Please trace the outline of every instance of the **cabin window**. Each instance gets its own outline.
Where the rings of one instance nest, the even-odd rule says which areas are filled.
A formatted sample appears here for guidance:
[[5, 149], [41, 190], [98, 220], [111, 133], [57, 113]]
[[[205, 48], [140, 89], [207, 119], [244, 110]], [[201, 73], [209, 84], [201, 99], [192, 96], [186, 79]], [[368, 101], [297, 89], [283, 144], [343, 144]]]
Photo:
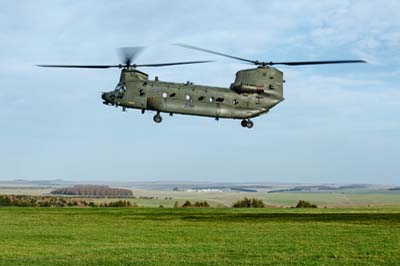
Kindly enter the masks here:
[[215, 100], [218, 102], [222, 103], [224, 100], [224, 98], [219, 97]]
[[140, 89], [139, 92], [139, 96], [145, 96], [145, 91], [142, 89]]
[[214, 97], [210, 97], [209, 100], [210, 104], [211, 103], [214, 101]]
[[167, 98], [168, 96], [169, 95], [165, 92], [163, 92], [162, 95], [163, 98]]
[[171, 97], [175, 97], [176, 95], [176, 93], [172, 93], [170, 96]]
[[274, 90], [274, 86], [273, 85], [269, 85], [269, 89], [272, 90]]
[[231, 102], [235, 105], [236, 105], [240, 102], [236, 99], [235, 99]]
[[200, 101], [203, 101], [205, 98], [205, 96], [201, 96], [197, 99]]
[[188, 102], [189, 101], [191, 100], [191, 97], [188, 93], [185, 98]]

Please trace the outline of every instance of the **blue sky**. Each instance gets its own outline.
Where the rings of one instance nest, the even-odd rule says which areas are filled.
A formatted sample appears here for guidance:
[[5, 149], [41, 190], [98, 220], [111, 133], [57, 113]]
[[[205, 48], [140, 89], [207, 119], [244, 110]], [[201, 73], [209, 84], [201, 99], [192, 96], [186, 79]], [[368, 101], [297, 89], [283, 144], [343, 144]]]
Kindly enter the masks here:
[[[0, 152], [0, 180], [20, 178], [33, 179], [102, 180], [131, 180], [238, 181], [341, 183], [400, 183], [400, 87], [400, 21], [398, 17], [400, 1], [211, 1], [206, 4], [196, 1], [17, 1], [0, 3]], [[240, 121], [222, 120], [184, 116], [164, 117], [163, 123], [157, 126], [152, 120], [153, 114], [132, 110], [124, 113], [119, 109], [102, 105], [100, 92], [113, 89], [119, 77], [119, 70], [88, 70], [42, 69], [33, 66], [40, 63], [85, 64], [109, 64], [120, 63], [115, 48], [123, 46], [149, 46], [138, 59], [137, 63], [149, 63], [204, 59], [216, 59], [214, 64], [145, 69], [152, 79], [156, 74], [162, 80], [229, 87], [237, 71], [249, 66], [232, 60], [172, 46], [179, 41], [247, 58], [269, 61], [349, 59], [366, 59], [370, 64], [292, 67], [279, 67], [285, 74], [285, 101], [271, 110], [269, 114], [254, 119], [255, 127], [251, 130], [241, 128]]]

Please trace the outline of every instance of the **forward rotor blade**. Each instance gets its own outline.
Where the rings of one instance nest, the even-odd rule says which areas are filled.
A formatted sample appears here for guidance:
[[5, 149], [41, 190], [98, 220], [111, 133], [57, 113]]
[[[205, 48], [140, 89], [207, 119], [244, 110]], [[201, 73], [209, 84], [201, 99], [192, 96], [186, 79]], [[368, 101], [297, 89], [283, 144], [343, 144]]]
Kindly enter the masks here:
[[194, 64], [205, 63], [214, 62], [210, 60], [204, 60], [202, 61], [195, 61], [177, 62], [167, 63], [149, 64], [136, 64], [132, 66], [136, 67], [154, 67], [171, 66], [177, 65]]
[[222, 53], [206, 49], [193, 46], [185, 44], [181, 44], [179, 43], [174, 45], [179, 46], [185, 48], [196, 50], [209, 53], [218, 55], [226, 57], [231, 58], [242, 61], [249, 62], [257, 65], [258, 61], [246, 59]]
[[143, 50], [146, 47], [141, 47], [137, 46], [139, 47], [123, 47], [119, 48], [119, 51], [122, 62], [127, 65], [131, 65], [137, 57]]
[[119, 68], [122, 66], [120, 65], [36, 65], [39, 67], [56, 68], [83, 68], [100, 69], [115, 68]]
[[264, 64], [269, 65], [286, 65], [290, 66], [307, 65], [329, 64], [333, 64], [352, 63], [368, 63], [364, 60], [336, 60], [332, 61], [308, 61], [290, 62], [267, 62]]
[[40, 67], [55, 68], [79, 68], [98, 69], [119, 68], [134, 67], [132, 68], [141, 67], [153, 67], [172, 66], [177, 65], [196, 64], [214, 62], [211, 60], [205, 60], [201, 61], [194, 61], [178, 62], [166, 63], [146, 64], [140, 64], [120, 65], [36, 65]]

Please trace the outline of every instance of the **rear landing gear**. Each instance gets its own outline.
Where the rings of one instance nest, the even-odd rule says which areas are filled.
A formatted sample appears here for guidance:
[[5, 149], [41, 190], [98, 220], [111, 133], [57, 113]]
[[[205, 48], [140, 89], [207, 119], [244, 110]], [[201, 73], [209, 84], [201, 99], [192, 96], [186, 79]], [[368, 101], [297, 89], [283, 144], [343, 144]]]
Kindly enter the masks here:
[[244, 127], [246, 127], [250, 129], [251, 128], [254, 126], [254, 123], [250, 120], [243, 119], [241, 122], [241, 126]]
[[161, 123], [162, 122], [162, 118], [160, 114], [160, 112], [156, 112], [158, 113], [153, 117], [154, 122], [159, 123]]

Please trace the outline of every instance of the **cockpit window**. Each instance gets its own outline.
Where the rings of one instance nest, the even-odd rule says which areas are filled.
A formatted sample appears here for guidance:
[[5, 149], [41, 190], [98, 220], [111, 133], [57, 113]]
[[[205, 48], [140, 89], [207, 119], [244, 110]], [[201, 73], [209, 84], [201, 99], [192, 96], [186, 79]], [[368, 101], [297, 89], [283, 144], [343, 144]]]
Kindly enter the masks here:
[[126, 90], [126, 88], [125, 84], [118, 84], [115, 89], [115, 91], [121, 92], [125, 92]]
[[122, 99], [125, 93], [126, 89], [125, 84], [122, 83], [121, 85], [121, 83], [117, 85], [115, 89], [116, 95], [117, 98]]

